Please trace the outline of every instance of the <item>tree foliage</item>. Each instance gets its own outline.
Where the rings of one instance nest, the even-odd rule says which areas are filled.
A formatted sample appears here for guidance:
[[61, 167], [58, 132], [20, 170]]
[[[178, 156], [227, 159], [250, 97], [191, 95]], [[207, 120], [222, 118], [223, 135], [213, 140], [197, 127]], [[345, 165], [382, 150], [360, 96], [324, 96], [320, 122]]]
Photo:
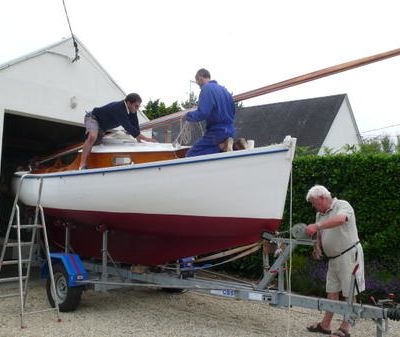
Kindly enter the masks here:
[[345, 150], [349, 153], [374, 154], [381, 153], [393, 154], [396, 153], [400, 153], [400, 149], [399, 136], [397, 138], [397, 142], [392, 141], [389, 135], [382, 135], [384, 136], [363, 139], [363, 142], [358, 147], [353, 145], [353, 146], [346, 145]]
[[147, 103], [143, 112], [144, 112], [147, 117], [151, 120], [167, 115], [178, 112], [182, 110], [180, 106], [176, 100], [172, 105], [168, 106], [164, 103], [159, 100], [161, 99], [158, 99], [153, 101], [151, 100]]
[[[155, 100], [150, 100], [145, 106], [143, 111], [147, 117], [151, 120], [181, 111], [183, 109], [185, 110], [190, 109], [198, 105], [198, 97], [191, 91], [187, 100], [180, 103], [180, 105], [176, 100], [172, 105], [168, 106], [163, 102], [159, 99]], [[243, 107], [243, 102], [236, 102], [235, 105], [237, 109]]]
[[[323, 147], [320, 152], [324, 155], [331, 155], [341, 153], [345, 153], [349, 154], [356, 153], [368, 155], [375, 154], [383, 153], [390, 154], [400, 154], [400, 136], [397, 136], [397, 141], [393, 141], [389, 135], [384, 135], [382, 136], [367, 138], [363, 139], [361, 144], [346, 144], [339, 150], [327, 147]], [[318, 148], [306, 147], [296, 147], [296, 157], [312, 154], [318, 154], [319, 150]]]

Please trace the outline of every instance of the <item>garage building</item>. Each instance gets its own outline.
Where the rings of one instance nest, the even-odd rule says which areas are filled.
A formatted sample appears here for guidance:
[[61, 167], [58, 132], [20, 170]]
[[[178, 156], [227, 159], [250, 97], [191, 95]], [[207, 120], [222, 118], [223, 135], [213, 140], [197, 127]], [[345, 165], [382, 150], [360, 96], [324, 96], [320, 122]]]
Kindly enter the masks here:
[[[22, 168], [27, 168], [30, 160], [56, 151], [64, 147], [84, 141], [84, 133], [83, 120], [85, 112], [110, 102], [123, 99], [127, 95], [110, 76], [82, 43], [74, 37], [77, 43], [79, 59], [73, 62], [76, 55], [72, 38], [66, 39], [4, 64], [0, 65], [0, 165], [1, 169], [0, 182], [0, 238], [4, 233], [7, 226], [12, 205], [13, 197], [10, 188], [11, 177], [16, 170]], [[147, 121], [146, 115], [139, 113], [139, 123]]]

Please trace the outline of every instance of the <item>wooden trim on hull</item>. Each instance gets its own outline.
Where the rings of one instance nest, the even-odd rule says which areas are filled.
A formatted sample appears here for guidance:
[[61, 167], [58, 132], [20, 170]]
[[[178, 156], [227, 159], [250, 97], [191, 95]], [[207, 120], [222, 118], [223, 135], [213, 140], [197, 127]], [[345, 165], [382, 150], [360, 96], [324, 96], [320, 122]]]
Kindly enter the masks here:
[[[88, 157], [87, 166], [92, 169], [120, 166], [115, 163], [120, 159], [127, 160], [129, 157], [130, 163], [127, 164], [138, 164], [183, 158], [184, 158], [187, 151], [186, 147], [185, 149], [181, 149], [172, 151], [137, 152], [118, 152], [90, 153]], [[81, 153], [68, 153], [64, 156], [56, 156], [52, 161], [46, 162], [47, 166], [43, 165], [40, 165], [32, 171], [34, 174], [38, 174], [69, 171], [78, 169], [80, 163]]]
[[[101, 233], [96, 229], [96, 225], [103, 225], [110, 230], [109, 241], [109, 251], [115, 261], [132, 264], [155, 265], [170, 262], [183, 257], [205, 254], [228, 248], [249, 244], [260, 240], [262, 232], [275, 232], [282, 221], [278, 219], [265, 219], [195, 216], [175, 215], [147, 214], [77, 211], [54, 209], [46, 209], [45, 213], [53, 217], [67, 219], [74, 222], [71, 231], [71, 244], [75, 252], [83, 256], [95, 258], [101, 258]], [[64, 228], [51, 224], [48, 228], [51, 240], [59, 245], [63, 244]]]

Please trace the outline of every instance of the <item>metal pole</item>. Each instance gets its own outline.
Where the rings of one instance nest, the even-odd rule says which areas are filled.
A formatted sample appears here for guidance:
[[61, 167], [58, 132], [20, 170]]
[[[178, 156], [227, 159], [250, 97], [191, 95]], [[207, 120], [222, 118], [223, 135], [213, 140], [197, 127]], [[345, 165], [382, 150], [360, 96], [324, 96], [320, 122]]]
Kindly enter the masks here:
[[191, 103], [190, 100], [191, 100], [192, 86], [191, 87], [192, 83], [192, 80], [188, 81], [190, 82], [189, 91], [189, 96], [188, 103], [190, 104]]
[[269, 256], [269, 252], [265, 251], [264, 246], [263, 248], [263, 273], [264, 277], [267, 277], [267, 274], [270, 267]]
[[293, 242], [293, 244], [286, 247], [283, 253], [282, 253], [271, 267], [263, 278], [257, 285], [256, 289], [258, 290], [262, 290], [266, 289], [267, 285], [271, 282], [273, 278], [275, 278], [278, 273], [279, 275], [278, 282], [283, 284], [283, 266], [284, 264], [288, 259], [292, 251], [296, 248], [297, 244], [296, 242]]
[[[108, 260], [108, 230], [105, 230], [102, 234], [102, 274], [101, 278], [103, 282], [107, 282], [108, 276], [107, 268]], [[104, 292], [106, 292], [106, 286], [103, 286], [105, 287], [101, 290]]]
[[19, 279], [20, 301], [20, 316], [21, 328], [25, 327], [23, 323], [24, 323], [23, 319], [24, 315], [24, 296], [23, 285], [22, 264], [22, 260], [21, 253], [22, 255], [21, 246], [21, 230], [19, 206], [16, 203], [15, 208], [17, 220], [17, 229], [18, 251], [18, 267]]
[[28, 290], [28, 284], [30, 276], [31, 265], [32, 261], [34, 244], [37, 233], [37, 229], [39, 216], [41, 198], [42, 192], [43, 182], [43, 178], [40, 178], [38, 196], [36, 208], [35, 207], [34, 226], [32, 232], [29, 254], [29, 259], [27, 267], [27, 271], [24, 290], [24, 306], [26, 305], [26, 301]]
[[379, 337], [383, 337], [383, 319], [379, 318], [376, 321], [376, 336]]
[[51, 288], [54, 295], [54, 302], [57, 314], [57, 318], [60, 323], [61, 321], [59, 314], [59, 308], [58, 299], [56, 291], [54, 276], [51, 258], [50, 255], [50, 250], [48, 242], [47, 231], [45, 222], [44, 213], [43, 209], [41, 205], [39, 205], [40, 212], [42, 224], [44, 240], [45, 242], [45, 247], [48, 266], [51, 283]]
[[65, 231], [65, 244], [64, 251], [67, 255], [69, 253], [70, 237], [70, 229], [68, 224], [66, 224]]
[[[37, 204], [37, 210], [40, 215], [41, 219], [41, 227], [43, 231], [44, 242], [45, 246], [45, 252], [47, 260], [49, 273], [51, 282], [51, 289], [54, 295], [54, 302], [56, 310], [57, 316], [58, 321], [61, 321], [59, 314], [59, 307], [57, 295], [56, 290], [53, 270], [52, 263], [50, 255], [50, 250], [48, 241], [46, 224], [44, 214], [43, 208], [41, 205], [41, 200], [43, 185], [43, 177], [40, 177], [40, 182], [38, 199]], [[37, 218], [35, 215], [35, 223], [37, 226]]]

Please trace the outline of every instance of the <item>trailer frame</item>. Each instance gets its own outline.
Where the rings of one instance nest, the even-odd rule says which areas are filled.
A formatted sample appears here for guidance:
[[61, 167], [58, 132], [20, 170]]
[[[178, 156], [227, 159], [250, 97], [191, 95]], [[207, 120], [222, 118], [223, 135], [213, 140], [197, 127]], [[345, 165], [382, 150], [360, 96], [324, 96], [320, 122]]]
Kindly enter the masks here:
[[[70, 253], [71, 249], [69, 245], [70, 233], [67, 225], [65, 231], [65, 253], [51, 254], [53, 263], [61, 263], [65, 268], [68, 278], [63, 284], [70, 288], [77, 287], [105, 292], [109, 290], [127, 287], [135, 287], [158, 288], [174, 291], [188, 290], [220, 297], [260, 302], [279, 308], [301, 307], [321, 311], [328, 311], [342, 315], [347, 322], [354, 325], [358, 319], [372, 319], [376, 325], [376, 337], [383, 337], [385, 333], [389, 331], [389, 319], [400, 320], [400, 308], [388, 308], [361, 304], [353, 302], [353, 296], [349, 296], [349, 300], [345, 302], [307, 296], [292, 293], [285, 289], [285, 265], [296, 247], [300, 245], [312, 246], [315, 241], [308, 239], [288, 239], [267, 233], [263, 233], [263, 239], [279, 245], [286, 244], [285, 248], [269, 268], [269, 257], [264, 255], [264, 277], [255, 285], [245, 282], [210, 279], [197, 276], [194, 272], [196, 268], [192, 266], [185, 267], [179, 266], [174, 270], [158, 267], [140, 272], [135, 272], [131, 268], [118, 266], [113, 260], [108, 249], [108, 236], [109, 232], [108, 228], [101, 227], [102, 235], [101, 261], [81, 261], [78, 255]], [[79, 269], [74, 269], [69, 262], [72, 255]], [[277, 288], [272, 288], [271, 283], [277, 278]], [[45, 275], [46, 263], [42, 267], [42, 275]], [[355, 278], [353, 274], [353, 295], [355, 286]], [[50, 291], [47, 296], [55, 296]], [[59, 303], [62, 312], [62, 303]]]

